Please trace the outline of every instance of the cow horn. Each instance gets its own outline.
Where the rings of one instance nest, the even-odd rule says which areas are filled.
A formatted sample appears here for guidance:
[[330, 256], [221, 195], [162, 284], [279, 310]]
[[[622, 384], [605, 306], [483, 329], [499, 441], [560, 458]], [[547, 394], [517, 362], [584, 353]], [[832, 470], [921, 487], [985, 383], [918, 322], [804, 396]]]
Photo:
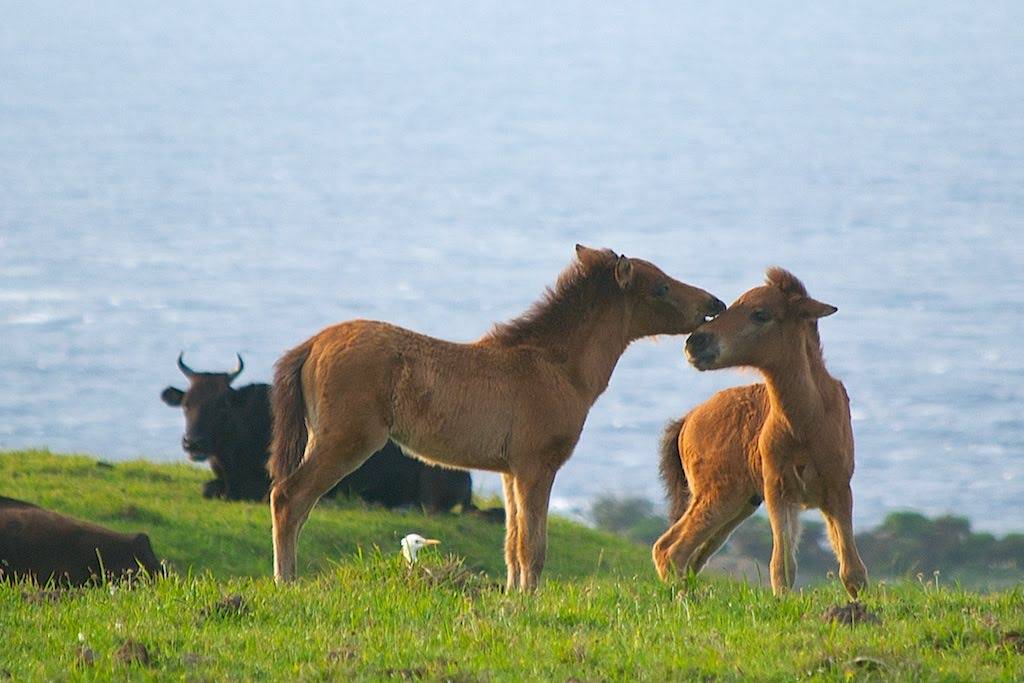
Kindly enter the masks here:
[[179, 355], [177, 361], [177, 365], [180, 370], [186, 377], [191, 379], [196, 373], [183, 362], [183, 350]]
[[234, 371], [228, 374], [228, 381], [229, 383], [235, 379], [243, 371], [244, 365], [242, 358], [240, 354], [236, 353], [237, 361], [238, 359], [237, 367]]

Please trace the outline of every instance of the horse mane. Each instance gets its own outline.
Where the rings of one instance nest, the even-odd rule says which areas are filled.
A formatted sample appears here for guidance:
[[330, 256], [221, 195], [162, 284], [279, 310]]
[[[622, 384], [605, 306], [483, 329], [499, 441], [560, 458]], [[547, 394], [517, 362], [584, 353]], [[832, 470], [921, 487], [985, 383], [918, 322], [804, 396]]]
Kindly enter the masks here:
[[[797, 297], [809, 297], [807, 289], [800, 279], [786, 269], [776, 266], [772, 266], [766, 270], [766, 283], [770, 286], [778, 287], [789, 299]], [[810, 333], [806, 341], [806, 349], [811, 356], [817, 355], [823, 362], [824, 357], [817, 320], [807, 320]]]
[[594, 308], [596, 303], [618, 289], [614, 277], [614, 267], [618, 257], [611, 249], [596, 250], [584, 260], [577, 258], [561, 272], [554, 285], [546, 288], [542, 298], [535, 303], [523, 314], [509, 321], [496, 324], [483, 339], [502, 345], [510, 346], [535, 341], [565, 339], [572, 329], [573, 323], [582, 319]]
[[808, 293], [804, 284], [793, 274], [787, 270], [777, 266], [772, 266], [766, 270], [766, 284], [777, 287], [789, 298], [796, 296], [807, 297]]

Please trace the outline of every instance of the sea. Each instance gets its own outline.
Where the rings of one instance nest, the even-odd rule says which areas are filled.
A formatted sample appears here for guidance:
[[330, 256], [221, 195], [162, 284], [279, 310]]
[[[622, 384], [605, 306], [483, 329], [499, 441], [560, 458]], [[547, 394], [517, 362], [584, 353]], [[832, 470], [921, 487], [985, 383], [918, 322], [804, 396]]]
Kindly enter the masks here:
[[[636, 2], [240, 2], [0, 2], [0, 448], [86, 453], [107, 460], [181, 461], [182, 414], [158, 398], [164, 386], [183, 386], [176, 355], [197, 370], [228, 370], [240, 352], [246, 364], [238, 383], [267, 381], [280, 354], [327, 325], [355, 317], [385, 320], [445, 339], [469, 342], [529, 307], [572, 259], [576, 242], [651, 260], [672, 275], [731, 302], [777, 264], [801, 277], [813, 296], [840, 309], [820, 325], [828, 367], [851, 394], [856, 442], [855, 519], [862, 529], [899, 510], [967, 516], [976, 528], [1000, 535], [1024, 529], [1024, 2]], [[697, 372], [684, 362], [682, 336], [633, 343], [591, 413], [575, 453], [555, 480], [554, 508], [581, 515], [599, 495], [663, 500], [656, 450], [662, 426], [722, 388], [759, 381], [754, 371]], [[501, 491], [495, 475], [476, 475], [480, 492]]]

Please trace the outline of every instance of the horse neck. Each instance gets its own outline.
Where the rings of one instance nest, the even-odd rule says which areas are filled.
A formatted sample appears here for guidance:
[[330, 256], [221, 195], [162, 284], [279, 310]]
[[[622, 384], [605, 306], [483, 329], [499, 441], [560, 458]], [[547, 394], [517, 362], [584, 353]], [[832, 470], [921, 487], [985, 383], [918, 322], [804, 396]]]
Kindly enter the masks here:
[[574, 382], [589, 399], [592, 405], [606, 388], [619, 359], [633, 339], [627, 333], [628, 324], [626, 311], [620, 310], [621, 304], [614, 305], [597, 310], [580, 324], [565, 340], [564, 349], [567, 367]]
[[785, 358], [762, 369], [769, 398], [770, 416], [785, 422], [793, 434], [799, 438], [818, 428], [825, 409], [825, 395], [828, 385], [834, 381], [826, 370], [819, 346], [808, 341]]
[[583, 303], [559, 308], [556, 316], [539, 316], [529, 324], [529, 329], [517, 331], [511, 341], [500, 331], [486, 336], [477, 343], [485, 345], [517, 346], [543, 349], [548, 357], [563, 371], [590, 406], [606, 388], [618, 360], [635, 336], [630, 334], [631, 309], [624, 297], [604, 296], [595, 293]]

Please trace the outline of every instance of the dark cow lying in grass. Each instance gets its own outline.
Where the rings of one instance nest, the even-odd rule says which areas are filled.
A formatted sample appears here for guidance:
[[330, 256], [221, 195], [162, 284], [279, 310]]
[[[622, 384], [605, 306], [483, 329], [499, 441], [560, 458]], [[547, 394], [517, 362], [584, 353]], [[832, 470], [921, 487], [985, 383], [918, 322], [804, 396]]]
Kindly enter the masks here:
[[[269, 398], [270, 386], [266, 384], [250, 384], [235, 390], [231, 385], [245, 367], [239, 355], [236, 370], [225, 373], [195, 372], [178, 357], [178, 367], [190, 382], [187, 391], [168, 386], [161, 395], [167, 405], [184, 408], [186, 427], [181, 446], [193, 461], [209, 461], [216, 478], [204, 485], [203, 494], [207, 498], [220, 497], [232, 500], [264, 500], [270, 485], [266, 469], [271, 431], [271, 419]], [[464, 510], [474, 510], [471, 500], [471, 478], [468, 472], [435, 467], [404, 455], [394, 442], [389, 442], [361, 467], [342, 480], [330, 495], [340, 492], [389, 507], [408, 505], [421, 506], [429, 512], [445, 512], [460, 504]]]
[[465, 510], [475, 509], [472, 503], [472, 484], [470, 475], [467, 471], [445, 469], [428, 465], [419, 460], [406, 456], [394, 442], [388, 441], [382, 449], [378, 451], [362, 466], [343, 479], [328, 495], [339, 494], [357, 496], [366, 501], [381, 504], [389, 508], [407, 505], [418, 505], [430, 512], [446, 512], [459, 505]]
[[0, 580], [29, 578], [43, 585], [52, 580], [57, 584], [79, 586], [105, 575], [110, 578], [122, 578], [143, 569], [153, 575], [162, 574], [164, 570], [154, 553], [147, 535], [143, 533], [133, 535], [121, 533], [56, 513], [19, 500], [0, 497]]

